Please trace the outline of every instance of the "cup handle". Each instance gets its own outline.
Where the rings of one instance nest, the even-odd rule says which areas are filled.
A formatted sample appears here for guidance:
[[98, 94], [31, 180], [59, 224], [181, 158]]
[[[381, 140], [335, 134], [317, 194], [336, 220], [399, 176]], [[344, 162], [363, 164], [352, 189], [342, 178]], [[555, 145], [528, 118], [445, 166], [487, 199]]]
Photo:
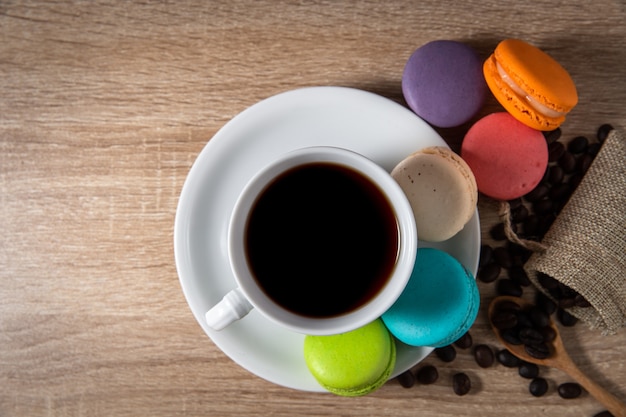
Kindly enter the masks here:
[[236, 288], [225, 295], [221, 301], [205, 313], [205, 318], [208, 325], [215, 330], [221, 330], [236, 321], [242, 318], [250, 312], [254, 308], [243, 293], [240, 288]]

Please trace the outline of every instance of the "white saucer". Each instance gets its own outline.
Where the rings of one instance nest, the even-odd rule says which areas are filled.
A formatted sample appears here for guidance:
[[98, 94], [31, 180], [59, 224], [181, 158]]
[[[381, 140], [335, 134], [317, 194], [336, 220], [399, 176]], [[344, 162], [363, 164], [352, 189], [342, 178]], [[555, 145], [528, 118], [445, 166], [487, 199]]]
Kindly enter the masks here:
[[[399, 162], [411, 153], [427, 146], [446, 146], [445, 142], [428, 124], [404, 107], [386, 98], [360, 90], [340, 87], [312, 87], [282, 93], [257, 103], [232, 119], [208, 142], [191, 168], [182, 190], [175, 219], [174, 241], [176, 264], [183, 292], [197, 321], [217, 346], [236, 363], [258, 376], [276, 384], [303, 391], [324, 391], [309, 373], [303, 358], [303, 335], [290, 332], [268, 321], [254, 310], [242, 320], [219, 332], [209, 329], [204, 320], [204, 314], [235, 286], [226, 251], [227, 226], [237, 197], [250, 178], [267, 163], [282, 153], [305, 146], [322, 145], [344, 147], [370, 158], [389, 171]], [[436, 244], [421, 242], [423, 246], [437, 247], [453, 255], [475, 274], [477, 269], [480, 246], [479, 220], [477, 211], [467, 226], [450, 240]], [[411, 347], [398, 343], [396, 367], [392, 377], [412, 367], [430, 353], [433, 349]]]

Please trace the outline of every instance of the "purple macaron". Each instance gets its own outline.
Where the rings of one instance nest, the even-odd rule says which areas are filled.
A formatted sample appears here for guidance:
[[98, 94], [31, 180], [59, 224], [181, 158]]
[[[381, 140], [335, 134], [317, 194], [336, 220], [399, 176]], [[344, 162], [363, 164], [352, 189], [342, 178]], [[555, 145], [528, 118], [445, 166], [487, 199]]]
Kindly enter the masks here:
[[470, 46], [456, 41], [444, 40], [436, 40], [423, 45], [414, 52], [406, 63], [402, 78], [402, 89], [405, 100], [411, 109], [419, 116], [432, 125], [439, 127], [452, 127], [460, 125], [470, 120], [482, 108], [487, 92], [487, 87], [482, 70], [482, 61], [478, 55]]

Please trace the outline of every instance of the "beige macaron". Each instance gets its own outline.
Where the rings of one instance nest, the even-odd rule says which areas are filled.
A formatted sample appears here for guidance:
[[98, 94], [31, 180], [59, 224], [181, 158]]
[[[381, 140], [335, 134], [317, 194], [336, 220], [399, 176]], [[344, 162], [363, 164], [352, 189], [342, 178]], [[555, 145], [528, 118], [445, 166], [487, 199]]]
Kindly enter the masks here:
[[419, 239], [424, 241], [439, 242], [449, 239], [459, 232], [472, 217], [477, 206], [478, 194], [476, 181], [470, 168], [462, 158], [451, 150], [445, 147], [428, 147], [412, 154], [398, 164], [393, 170], [391, 175], [404, 191], [413, 209], [417, 227]]

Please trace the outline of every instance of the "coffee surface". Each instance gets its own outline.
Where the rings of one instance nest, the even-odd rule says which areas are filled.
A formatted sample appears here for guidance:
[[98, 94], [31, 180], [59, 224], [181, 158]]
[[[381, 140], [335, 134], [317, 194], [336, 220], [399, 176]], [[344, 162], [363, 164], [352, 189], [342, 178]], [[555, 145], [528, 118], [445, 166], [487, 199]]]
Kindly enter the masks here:
[[247, 225], [246, 245], [247, 259], [257, 282], [270, 298], [292, 312], [309, 317], [332, 317], [354, 310], [375, 296], [384, 286], [393, 272], [397, 258], [399, 241], [397, 222], [391, 205], [379, 188], [360, 174], [346, 167], [330, 163], [310, 163], [292, 169], [280, 175], [262, 192], [252, 208]]

